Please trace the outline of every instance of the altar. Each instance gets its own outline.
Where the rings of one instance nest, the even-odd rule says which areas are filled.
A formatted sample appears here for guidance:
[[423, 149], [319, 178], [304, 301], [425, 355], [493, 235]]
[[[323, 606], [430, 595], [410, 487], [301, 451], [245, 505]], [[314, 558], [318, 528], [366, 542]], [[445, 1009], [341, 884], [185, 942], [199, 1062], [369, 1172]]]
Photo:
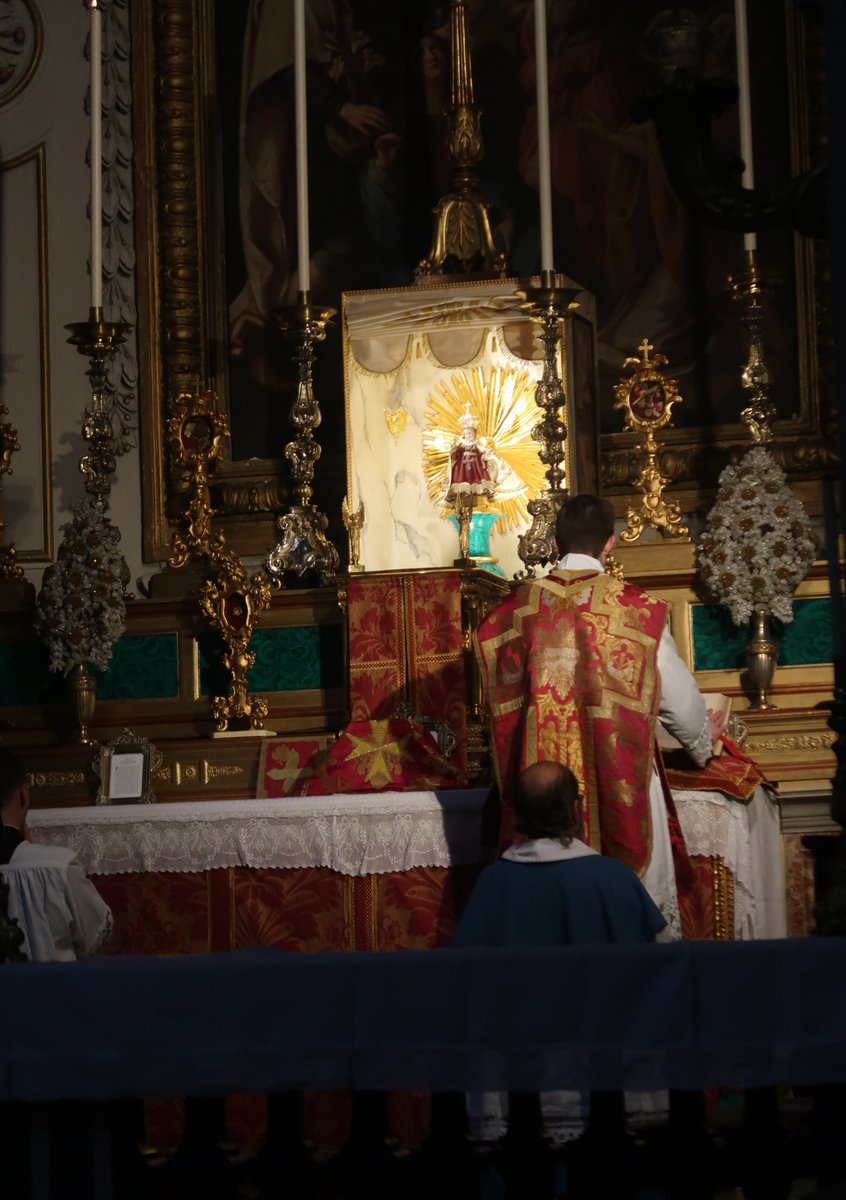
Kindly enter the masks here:
[[435, 947], [448, 943], [457, 908], [473, 883], [483, 852], [481, 831], [487, 788], [353, 795], [40, 809], [31, 811], [30, 825], [35, 842], [71, 846], [112, 909], [115, 923], [109, 953], [185, 954], [268, 946], [297, 950], [385, 950]]

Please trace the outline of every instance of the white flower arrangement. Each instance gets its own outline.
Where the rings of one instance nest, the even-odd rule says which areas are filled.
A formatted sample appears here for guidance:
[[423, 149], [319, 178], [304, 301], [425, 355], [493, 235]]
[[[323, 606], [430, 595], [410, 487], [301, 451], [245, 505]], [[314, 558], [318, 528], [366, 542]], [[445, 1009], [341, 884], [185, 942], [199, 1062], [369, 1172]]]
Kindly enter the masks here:
[[715, 601], [727, 607], [736, 626], [744, 625], [758, 608], [786, 623], [793, 621], [792, 599], [796, 586], [805, 577], [816, 554], [816, 543], [803, 506], [790, 492], [784, 473], [764, 446], [758, 444], [746, 453], [739, 464], [726, 467], [720, 475], [717, 499], [709, 516], [707, 529], [699, 541], [698, 562], [700, 576]]
[[88, 499], [82, 499], [72, 507], [73, 520], [62, 526], [62, 539], [55, 563], [46, 569], [36, 604], [35, 629], [49, 650], [51, 671], [66, 673], [75, 666], [90, 664], [105, 670], [111, 658], [113, 645], [124, 631], [126, 610], [124, 591], [125, 566], [118, 547], [120, 534], [107, 517], [96, 509]]

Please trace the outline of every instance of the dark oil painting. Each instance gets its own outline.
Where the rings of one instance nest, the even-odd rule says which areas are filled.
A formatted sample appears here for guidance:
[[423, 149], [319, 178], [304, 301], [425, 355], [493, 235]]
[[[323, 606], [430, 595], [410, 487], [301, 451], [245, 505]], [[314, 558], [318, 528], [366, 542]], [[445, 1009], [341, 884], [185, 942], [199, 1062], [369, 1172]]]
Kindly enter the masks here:
[[[596, 295], [601, 432], [621, 429], [611, 390], [622, 374], [622, 362], [645, 337], [666, 356], [685, 402], [674, 410], [674, 424], [693, 428], [736, 423], [744, 401], [738, 381], [748, 341], [725, 280], [744, 266], [742, 236], [706, 226], [688, 214], [669, 185], [653, 125], [633, 119], [632, 103], [659, 86], [663, 32], [674, 11], [652, 0], [548, 0], [548, 35], [555, 266]], [[344, 290], [408, 286], [432, 239], [432, 207], [453, 185], [446, 149], [444, 111], [449, 103], [449, 5], [415, 0], [306, 0], [311, 300], [338, 308]], [[222, 244], [234, 458], [274, 457], [290, 436], [291, 352], [267, 328], [272, 313], [297, 297], [296, 186], [293, 103], [292, 0], [218, 0], [215, 7], [217, 91], [221, 140]], [[532, 0], [466, 0], [476, 103], [483, 109], [484, 156], [477, 172], [497, 242], [506, 253], [512, 276], [527, 277], [539, 269], [538, 171]], [[785, 10], [780, 2], [750, 0], [749, 9], [756, 181], [777, 184], [790, 175]], [[798, 407], [797, 319], [791, 231], [777, 230], [760, 237], [759, 261], [779, 261], [781, 276], [766, 329], [779, 416], [791, 417]], [[735, 77], [734, 18], [732, 0], [690, 0], [691, 64], [704, 77]], [[319, 437], [329, 458], [343, 455], [343, 404], [338, 321], [317, 354], [316, 387], [324, 417]], [[737, 108], [731, 105], [713, 126], [717, 146], [738, 152]]]

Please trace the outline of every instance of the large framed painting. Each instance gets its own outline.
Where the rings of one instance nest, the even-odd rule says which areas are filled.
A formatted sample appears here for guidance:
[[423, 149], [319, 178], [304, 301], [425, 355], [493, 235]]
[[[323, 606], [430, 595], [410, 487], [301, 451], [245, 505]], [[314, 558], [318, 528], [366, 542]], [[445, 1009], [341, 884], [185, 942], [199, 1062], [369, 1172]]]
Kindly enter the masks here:
[[[284, 451], [296, 381], [292, 346], [280, 332], [279, 315], [297, 294], [291, 0], [152, 0], [133, 6], [133, 82], [145, 552], [150, 561], [166, 557], [171, 517], [182, 509], [185, 481], [166, 461], [163, 423], [175, 395], [199, 387], [213, 389], [231, 424], [230, 453], [214, 480], [214, 500], [231, 544], [244, 553], [263, 554], [275, 543], [274, 516], [291, 501]], [[744, 266], [742, 237], [704, 225], [687, 211], [670, 188], [653, 126], [633, 119], [632, 101], [659, 86], [669, 10], [660, 0], [571, 0], [548, 5], [555, 266], [594, 296], [596, 364], [573, 403], [591, 408], [601, 436], [603, 490], [623, 500], [629, 488], [632, 435], [623, 434], [612, 394], [623, 364], [645, 337], [667, 358], [683, 399], [665, 439], [664, 466], [688, 511], [704, 504], [727, 457], [748, 436], [739, 421], [747, 334], [725, 281]], [[311, 300], [341, 311], [344, 293], [410, 287], [432, 241], [432, 208], [454, 185], [444, 148], [444, 110], [449, 100], [449, 5], [439, 0], [306, 0]], [[539, 237], [531, 0], [466, 0], [472, 67], [487, 149], [477, 171], [496, 240], [518, 280], [538, 271]], [[759, 262], [779, 267], [764, 330], [777, 414], [777, 452], [789, 470], [808, 476], [823, 469], [832, 416], [820, 399], [819, 318], [814, 302], [817, 245], [783, 227], [760, 235]], [[775, 187], [807, 167], [823, 143], [823, 115], [814, 95], [819, 54], [809, 8], [792, 0], [749, 0], [756, 181]], [[348, 485], [342, 327], [339, 315], [317, 351], [315, 389], [322, 413], [314, 491], [337, 545], [346, 544], [339, 510]], [[733, 0], [688, 0], [691, 64], [705, 78], [734, 75]], [[716, 149], [737, 153], [737, 111], [731, 104], [713, 124]], [[594, 338], [594, 330], [575, 322], [572, 336]]]

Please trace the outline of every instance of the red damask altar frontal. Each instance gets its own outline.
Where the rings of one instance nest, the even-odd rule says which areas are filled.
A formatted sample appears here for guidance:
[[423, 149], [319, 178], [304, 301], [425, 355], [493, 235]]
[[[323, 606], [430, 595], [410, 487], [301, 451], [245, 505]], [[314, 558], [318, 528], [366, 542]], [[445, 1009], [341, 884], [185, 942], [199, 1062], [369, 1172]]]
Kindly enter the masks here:
[[381, 950], [445, 945], [454, 922], [455, 894], [474, 873], [482, 857], [481, 823], [487, 790], [450, 788], [446, 790], [142, 805], [118, 805], [78, 809], [43, 809], [32, 812], [32, 834], [37, 843], [71, 846], [112, 907], [116, 918], [112, 953], [192, 953], [264, 945], [300, 950]]
[[94, 882], [114, 913], [114, 930], [108, 954], [190, 954], [269, 945], [294, 951], [427, 949], [446, 945], [479, 868], [471, 863], [459, 867], [418, 867], [401, 873], [352, 877], [324, 868], [282, 870], [241, 867], [180, 874], [162, 873], [93, 876]]
[[[446, 946], [481, 865], [480, 827], [486, 791], [482, 789], [310, 797], [36, 811], [33, 815], [34, 840], [73, 846], [115, 916], [109, 954], [191, 954], [268, 945], [298, 952], [425, 949]], [[327, 1150], [340, 1146], [349, 1131], [350, 1097], [342, 1092], [309, 1096], [303, 1117], [310, 1139]], [[229, 1140], [241, 1146], [258, 1145], [264, 1137], [266, 1108], [263, 1096], [227, 1097], [227, 1128]], [[398, 1093], [390, 1097], [389, 1112], [393, 1135], [406, 1144], [418, 1142], [427, 1129], [428, 1097]], [[170, 1149], [182, 1138], [183, 1106], [177, 1097], [147, 1102], [147, 1136], [154, 1145]], [[323, 747], [304, 740], [291, 755], [280, 743], [280, 755], [268, 755], [268, 769], [283, 772], [272, 784], [283, 786], [300, 776], [306, 758]]]

